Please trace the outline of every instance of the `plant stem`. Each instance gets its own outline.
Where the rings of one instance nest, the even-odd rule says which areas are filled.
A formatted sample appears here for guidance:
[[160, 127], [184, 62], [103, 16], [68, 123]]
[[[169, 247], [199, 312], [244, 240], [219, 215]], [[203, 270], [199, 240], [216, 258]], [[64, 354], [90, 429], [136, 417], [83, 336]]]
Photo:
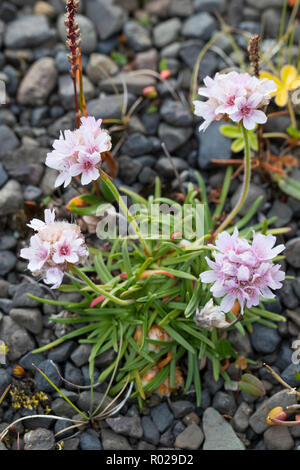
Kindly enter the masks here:
[[94, 291], [100, 294], [114, 302], [120, 305], [129, 305], [135, 302], [131, 300], [124, 301], [116, 297], [112, 294], [106, 291], [106, 290], [95, 284], [89, 279], [89, 277], [84, 274], [80, 269], [75, 266], [71, 266], [71, 270], [81, 277], [81, 279], [87, 283]]
[[126, 216], [128, 220], [132, 225], [144, 249], [144, 251], [148, 258], [152, 256], [148, 246], [147, 245], [134, 218], [131, 214], [119, 193], [117, 189], [112, 182], [106, 173], [102, 170], [100, 170], [101, 175], [104, 180], [113, 194], [120, 207]]
[[289, 137], [286, 133], [280, 132], [270, 132], [266, 133], [263, 133], [263, 138], [282, 138], [287, 140]]
[[294, 128], [295, 129], [297, 130], [297, 123], [294, 110], [293, 107], [290, 97], [288, 97], [288, 99], [287, 103], [290, 116], [292, 125]]
[[242, 123], [242, 128], [245, 145], [244, 163], [245, 165], [244, 178], [242, 190], [241, 195], [236, 205], [229, 215], [226, 218], [223, 223], [219, 226], [214, 235], [214, 239], [221, 232], [225, 229], [238, 213], [244, 204], [248, 191], [250, 183], [251, 173], [251, 155], [249, 142], [248, 133], [243, 124]]

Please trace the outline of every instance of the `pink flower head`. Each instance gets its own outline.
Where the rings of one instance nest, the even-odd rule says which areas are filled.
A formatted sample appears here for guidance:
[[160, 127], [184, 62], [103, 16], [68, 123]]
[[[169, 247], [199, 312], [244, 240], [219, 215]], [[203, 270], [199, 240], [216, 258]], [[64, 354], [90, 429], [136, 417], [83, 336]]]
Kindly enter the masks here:
[[93, 117], [82, 117], [80, 128], [73, 131], [68, 130], [61, 134], [59, 139], [54, 141], [52, 152], [47, 154], [46, 165], [60, 172], [56, 180], [55, 187], [64, 184], [64, 188], [69, 185], [73, 177], [82, 174], [81, 183], [85, 185], [98, 178], [99, 174], [98, 166], [101, 164], [101, 153], [111, 150], [111, 140], [107, 131], [101, 129], [101, 119], [97, 120]]
[[200, 126], [200, 130], [205, 130], [212, 121], [218, 121], [226, 117], [236, 122], [242, 122], [247, 129], [253, 129], [256, 123], [262, 123], [266, 122], [266, 115], [259, 108], [269, 103], [271, 97], [271, 93], [276, 89], [276, 85], [273, 81], [266, 79], [259, 80], [258, 78], [250, 76], [248, 73], [238, 73], [234, 71], [226, 74], [221, 74], [217, 73], [214, 78], [206, 77], [204, 80], [205, 87], [199, 88], [198, 94], [209, 99], [204, 102], [198, 101], [194, 101], [196, 115], [204, 118], [204, 123]]
[[34, 218], [28, 225], [37, 232], [30, 240], [30, 246], [21, 250], [20, 255], [23, 258], [29, 260], [28, 268], [33, 274], [42, 276], [46, 284], [52, 284], [52, 288], [56, 288], [60, 286], [64, 273], [68, 270], [70, 265], [80, 263], [84, 257], [88, 255], [88, 251], [85, 245], [83, 237], [78, 226], [67, 222], [61, 222], [55, 221], [55, 212], [48, 209], [45, 212], [45, 222]]
[[49, 243], [41, 241], [38, 235], [33, 235], [30, 240], [30, 246], [21, 250], [21, 257], [25, 259], [29, 260], [28, 268], [32, 271], [40, 271], [48, 259], [50, 254], [50, 247]]
[[96, 166], [100, 161], [100, 155], [95, 152], [91, 154], [80, 153], [78, 157], [78, 163], [72, 165], [71, 171], [71, 175], [74, 176], [81, 174], [81, 184], [86, 185], [92, 181], [97, 179], [99, 175], [99, 172]]
[[207, 263], [212, 269], [204, 272], [199, 275], [203, 283], [214, 283], [210, 289], [215, 297], [223, 297], [220, 307], [222, 311], [229, 312], [234, 304], [235, 300], [238, 300], [241, 306], [242, 313], [245, 306], [249, 307], [258, 305], [260, 296], [266, 298], [273, 298], [276, 296], [272, 293], [271, 289], [275, 290], [281, 288], [285, 276], [284, 272], [280, 270], [280, 265], [273, 264], [272, 259], [284, 250], [284, 244], [274, 247], [276, 240], [275, 236], [269, 235], [255, 234], [251, 246], [246, 239], [239, 238], [237, 227], [231, 236], [226, 232], [222, 232], [218, 237], [215, 244], [216, 251], [212, 253], [215, 261], [206, 258]]
[[256, 124], [262, 124], [266, 122], [267, 118], [264, 112], [256, 108], [262, 100], [262, 95], [256, 93], [247, 98], [245, 96], [237, 98], [235, 101], [235, 105], [232, 110], [231, 118], [234, 122], [238, 122], [242, 121], [246, 129], [251, 130], [255, 128]]

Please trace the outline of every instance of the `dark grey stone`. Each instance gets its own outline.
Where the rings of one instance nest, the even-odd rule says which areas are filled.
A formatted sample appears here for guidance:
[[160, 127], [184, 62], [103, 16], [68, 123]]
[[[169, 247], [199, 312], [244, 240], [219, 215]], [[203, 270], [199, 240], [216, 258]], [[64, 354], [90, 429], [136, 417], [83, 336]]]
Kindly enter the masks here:
[[231, 156], [231, 141], [220, 133], [220, 128], [223, 123], [221, 122], [213, 122], [207, 129], [205, 132], [196, 130], [196, 136], [198, 140], [199, 145], [198, 158], [198, 165], [200, 169], [205, 169], [213, 167], [213, 164], [211, 163], [211, 159], [229, 159]]
[[[50, 380], [58, 387], [62, 384], [62, 380], [58, 374], [57, 370], [53, 364], [50, 360], [44, 360], [44, 361], [40, 363], [39, 367]], [[35, 379], [37, 389], [41, 391], [48, 392], [54, 392], [54, 390], [50, 383], [38, 372], [36, 372]]]
[[96, 451], [102, 450], [102, 446], [97, 432], [93, 429], [89, 429], [81, 433], [80, 438], [80, 446], [81, 450], [85, 450]]
[[274, 352], [279, 345], [281, 341], [281, 339], [276, 329], [273, 329], [261, 324], [255, 323], [253, 325], [253, 332], [251, 336], [251, 343], [255, 350], [260, 353], [269, 354]]
[[148, 442], [156, 446], [159, 442], [160, 438], [160, 434], [157, 427], [149, 416], [143, 416], [141, 420], [141, 422], [143, 429], [143, 438]]
[[52, 35], [47, 18], [45, 16], [35, 15], [25, 15], [8, 24], [5, 35], [5, 44], [7, 48], [18, 49], [22, 49], [36, 47], [42, 44], [46, 41], [50, 39]]
[[174, 419], [174, 415], [171, 412], [167, 404], [165, 402], [151, 409], [151, 416], [154, 423], [157, 427], [160, 433], [161, 433], [165, 432], [167, 428], [171, 425]]

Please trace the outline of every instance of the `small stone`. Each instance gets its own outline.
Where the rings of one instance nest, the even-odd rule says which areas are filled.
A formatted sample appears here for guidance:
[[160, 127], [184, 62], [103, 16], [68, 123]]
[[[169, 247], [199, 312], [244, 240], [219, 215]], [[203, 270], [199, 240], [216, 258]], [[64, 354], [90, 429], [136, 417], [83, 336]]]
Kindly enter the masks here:
[[0, 279], [0, 298], [4, 298], [6, 299], [8, 295], [9, 286], [10, 286], [9, 282]]
[[51, 19], [54, 17], [55, 13], [53, 6], [45, 1], [39, 1], [35, 4], [34, 9], [35, 16], [36, 15], [43, 15], [50, 19]]
[[142, 134], [137, 132], [128, 136], [124, 143], [122, 147], [122, 152], [127, 155], [131, 157], [135, 157], [137, 156], [144, 155], [151, 152], [152, 148], [152, 144], [150, 140]]
[[124, 34], [126, 37], [129, 46], [133, 51], [137, 52], [141, 52], [150, 49], [152, 45], [151, 40], [149, 33], [146, 28], [139, 23], [135, 21], [128, 21], [124, 27]]
[[45, 196], [48, 196], [52, 194], [54, 190], [55, 186], [55, 182], [57, 178], [58, 174], [57, 170], [52, 169], [47, 167], [41, 182], [41, 188]]
[[216, 11], [222, 11], [224, 8], [225, 4], [225, 0], [194, 0], [194, 5], [195, 11], [202, 11], [214, 13]]
[[[100, 90], [109, 93], [114, 93], [114, 88], [118, 88], [118, 91], [123, 92], [125, 82], [128, 92], [137, 95], [141, 95], [145, 87], [151, 86], [155, 86], [156, 82], [155, 78], [147, 75], [135, 75], [132, 73], [123, 72], [109, 79], [102, 80], [99, 86]], [[120, 108], [120, 96], [118, 100]]]
[[192, 0], [173, 0], [170, 4], [169, 10], [169, 14], [172, 18], [172, 16], [187, 17], [191, 16], [193, 13], [193, 9]]
[[198, 415], [194, 412], [192, 412], [188, 414], [182, 420], [185, 425], [185, 426], [189, 426], [190, 424], [194, 423], [198, 425], [200, 423], [200, 419]]
[[0, 164], [0, 188], [7, 182], [8, 178], [7, 172], [5, 170], [1, 162]]
[[7, 156], [6, 154], [11, 151], [15, 149], [19, 144], [19, 141], [14, 132], [11, 128], [6, 125], [0, 125], [0, 139], [1, 141], [0, 156]]
[[91, 348], [89, 344], [80, 344], [73, 352], [71, 355], [71, 358], [74, 363], [77, 367], [81, 367], [82, 366], [88, 362], [91, 350]]
[[282, 390], [263, 402], [263, 403], [255, 412], [250, 418], [249, 422], [252, 428], [256, 434], [261, 434], [269, 427], [266, 421], [267, 416], [270, 411], [274, 408], [278, 406], [285, 408], [288, 406], [296, 404], [296, 396], [290, 393], [286, 390]]
[[29, 308], [34, 307], [39, 307], [40, 303], [36, 300], [29, 298], [27, 294], [30, 294], [37, 297], [44, 297], [44, 291], [42, 287], [38, 283], [34, 282], [23, 282], [19, 285], [18, 285], [14, 293], [12, 301], [12, 308], [19, 307]]
[[54, 450], [55, 446], [55, 440], [53, 432], [47, 429], [43, 428], [38, 428], [29, 432], [24, 435], [25, 450], [37, 451], [42, 450]]
[[136, 180], [140, 172], [141, 172], [142, 166], [141, 164], [135, 161], [136, 160], [127, 156], [123, 156], [118, 159], [119, 168], [118, 169], [118, 174], [121, 179], [128, 184], [133, 184]]
[[80, 438], [80, 446], [81, 450], [97, 451], [102, 450], [102, 446], [97, 432], [93, 429], [89, 429], [81, 433]]
[[[99, 98], [87, 102], [87, 106], [88, 114], [93, 116], [97, 119], [121, 119], [121, 111], [120, 102], [123, 102], [124, 96], [123, 94], [118, 95], [112, 95], [102, 96]], [[130, 92], [128, 95], [128, 106], [131, 106], [135, 100], [134, 96]]]
[[[53, 363], [49, 360], [44, 360], [46, 361], [41, 362], [39, 366], [39, 367], [48, 378], [58, 387], [60, 387], [62, 380], [58, 374], [57, 370]], [[38, 390], [46, 392], [54, 392], [54, 390], [52, 386], [43, 376], [43, 375], [38, 372], [37, 371], [35, 378], [36, 386]]]
[[194, 423], [193, 423], [187, 427], [184, 431], [179, 434], [176, 438], [174, 446], [177, 448], [189, 450], [195, 450], [199, 449], [204, 439], [204, 435], [202, 431], [199, 426]]
[[50, 29], [48, 21], [45, 16], [26, 15], [8, 23], [5, 35], [5, 43], [7, 48], [16, 49], [25, 49], [39, 46], [44, 43], [52, 37], [52, 33]]
[[[82, 40], [80, 46], [83, 54], [90, 54], [96, 49], [97, 43], [97, 35], [94, 24], [90, 19], [83, 15], [77, 13], [76, 17], [76, 21], [78, 24], [81, 32], [81, 36]], [[57, 28], [62, 42], [65, 42], [66, 31], [66, 27], [64, 23], [65, 19], [65, 15], [61, 15], [58, 19], [57, 24]]]
[[9, 347], [8, 358], [12, 361], [17, 360], [26, 353], [34, 348], [35, 344], [31, 337], [24, 328], [21, 327], [8, 316], [4, 316], [0, 324], [0, 338]]
[[157, 174], [155, 171], [148, 167], [144, 167], [139, 174], [138, 179], [140, 183], [144, 185], [153, 183], [157, 175]]
[[236, 410], [236, 404], [235, 400], [232, 395], [229, 394], [222, 391], [218, 391], [214, 397], [212, 405], [217, 410], [222, 414], [226, 414], [232, 416], [233, 416]]
[[291, 266], [295, 268], [300, 268], [300, 237], [287, 241], [286, 248], [284, 253], [286, 257], [286, 259]]
[[220, 122], [213, 122], [204, 133], [196, 129], [196, 136], [199, 142], [198, 161], [198, 165], [200, 169], [205, 169], [210, 168], [213, 166], [210, 161], [212, 159], [227, 159], [231, 157], [231, 141], [220, 133], [220, 126], [223, 124]]
[[10, 251], [3, 250], [5, 251], [0, 251], [0, 276], [3, 276], [7, 274], [11, 271], [12, 271], [16, 264], [16, 256]]
[[66, 362], [69, 358], [72, 352], [76, 347], [77, 346], [76, 342], [69, 340], [56, 347], [48, 352], [48, 358], [57, 363], [62, 363]]
[[193, 403], [190, 402], [186, 400], [180, 400], [175, 402], [171, 402], [171, 408], [175, 418], [182, 418], [193, 411], [195, 407], [194, 407]]
[[148, 444], [150, 443], [144, 441], [140, 441], [138, 444], [137, 450], [154, 450], [157, 448], [151, 444]]
[[177, 40], [177, 38], [182, 26], [181, 21], [177, 18], [173, 18], [161, 23], [154, 27], [153, 32], [154, 43], [156, 47], [161, 48]]
[[158, 54], [157, 49], [152, 48], [146, 51], [137, 53], [135, 59], [135, 63], [136, 69], [147, 69], [155, 71], [157, 71], [158, 58]]
[[123, 9], [119, 6], [113, 4], [112, 0], [89, 0], [86, 4], [86, 14], [93, 22], [96, 26], [100, 39], [104, 40], [109, 38], [115, 34], [120, 32], [126, 20], [126, 15]]
[[292, 310], [297, 308], [299, 304], [299, 300], [297, 296], [295, 295], [292, 283], [290, 280], [285, 280], [284, 279], [282, 288], [278, 291], [278, 295], [282, 304], [289, 309]]
[[174, 419], [174, 417], [169, 408], [167, 404], [165, 402], [151, 409], [151, 416], [154, 423], [157, 427], [160, 433], [161, 433], [165, 432], [167, 428], [171, 425]]
[[[61, 103], [66, 110], [74, 109], [75, 108], [73, 83], [70, 75], [63, 75], [59, 77], [58, 84], [58, 90], [59, 96], [61, 100]], [[94, 86], [87, 77], [83, 75], [83, 87], [85, 91], [85, 97], [87, 101], [91, 100], [94, 96]]]
[[252, 412], [252, 408], [246, 402], [242, 402], [235, 413], [233, 418], [231, 421], [231, 423], [235, 431], [240, 432], [245, 432], [249, 425], [249, 419]]
[[[89, 412], [91, 405], [91, 395], [90, 391], [84, 391], [79, 394], [79, 398], [78, 399], [77, 404], [80, 410], [87, 412]], [[93, 409], [95, 409], [103, 399], [103, 394], [99, 392], [94, 392], [93, 395]], [[111, 403], [111, 399], [107, 397], [106, 398], [103, 404], [103, 409]]]
[[68, 72], [70, 69], [70, 63], [68, 59], [68, 57], [65, 50], [59, 50], [56, 55], [55, 58], [55, 63], [57, 68], [60, 73], [68, 73]]
[[289, 428], [278, 426], [272, 426], [267, 429], [264, 434], [264, 442], [266, 446], [267, 450], [291, 450], [294, 446], [294, 442], [292, 437], [288, 429]]
[[208, 41], [212, 35], [212, 33], [216, 28], [216, 22], [214, 18], [207, 12], [202, 12], [204, 13], [199, 13], [192, 16], [186, 20], [183, 26], [182, 31], [183, 36], [190, 38], [198, 38], [203, 40]]
[[278, 228], [284, 226], [290, 222], [293, 216], [293, 212], [289, 205], [283, 203], [278, 200], [277, 200], [272, 203], [272, 206], [270, 210], [267, 215], [267, 218], [277, 217], [277, 219], [274, 224], [274, 227]]
[[[265, 203], [267, 198], [266, 191], [262, 186], [257, 185], [254, 183], [252, 183], [249, 188], [244, 204], [239, 213], [242, 215], [244, 215], [248, 212], [251, 207], [255, 202], [259, 196], [263, 196], [262, 202], [261, 205]], [[231, 207], [234, 208], [240, 196], [242, 190], [242, 186], [241, 184], [237, 190], [236, 190], [231, 199]]]
[[132, 450], [132, 448], [129, 443], [126, 437], [122, 436], [119, 435], [107, 429], [102, 429], [101, 434], [101, 438], [104, 451], [105, 450], [116, 450], [120, 451], [125, 450]]
[[[55, 434], [59, 433], [61, 434], [58, 434], [59, 439], [63, 440], [67, 438], [72, 436], [74, 433], [74, 429], [70, 429], [63, 432], [61, 432], [65, 429], [66, 429], [72, 425], [72, 424], [73, 423], [66, 419], [67, 420], [57, 420], [55, 424], [54, 429]], [[63, 417], [65, 416], [61, 416], [59, 417]]]
[[163, 120], [172, 125], [181, 127], [187, 127], [192, 126], [193, 118], [190, 112], [181, 102], [175, 101], [168, 99], [166, 99], [163, 104], [160, 110], [160, 114]]
[[287, 366], [281, 374], [282, 379], [286, 382], [292, 387], [299, 387], [300, 384], [295, 375], [300, 373], [300, 364], [294, 364], [292, 363], [288, 366]]
[[169, 152], [172, 152], [178, 149], [182, 145], [188, 141], [192, 134], [192, 127], [178, 127], [172, 126], [166, 123], [161, 123], [158, 130], [158, 134], [162, 142], [164, 142]]
[[112, 430], [118, 434], [122, 434], [126, 436], [138, 439], [142, 438], [143, 434], [143, 429], [141, 425], [141, 421], [139, 417], [135, 416], [132, 417], [120, 416], [116, 418], [110, 418], [106, 419], [106, 423], [110, 426]]
[[87, 73], [88, 77], [94, 84], [98, 84], [101, 80], [107, 78], [108, 74], [110, 76], [115, 75], [118, 71], [118, 67], [115, 62], [106, 55], [97, 53], [93, 53], [90, 57], [87, 67]]
[[149, 0], [151, 1], [147, 1], [145, 6], [146, 12], [152, 15], [156, 16], [160, 18], [164, 18], [168, 15], [169, 7], [172, 1], [173, 0]]
[[234, 350], [240, 355], [242, 355], [246, 357], [251, 357], [253, 354], [253, 352], [250, 341], [249, 336], [246, 332], [245, 336], [243, 336], [238, 330], [234, 329], [235, 330], [230, 331], [228, 337], [229, 340]]
[[[12, 378], [5, 369], [1, 368], [0, 369], [0, 396], [2, 396], [2, 395], [8, 386], [9, 385], [11, 384], [12, 380]], [[1, 360], [0, 363], [1, 364], [2, 364]], [[0, 357], [1, 359], [1, 354]]]
[[258, 4], [256, 0], [246, 0], [246, 4], [249, 6], [259, 10], [264, 10], [268, 8], [281, 8], [282, 6], [282, 1], [280, 0], [261, 0]]
[[205, 437], [205, 441], [203, 446], [203, 450], [244, 450], [245, 447], [241, 440], [237, 436], [230, 425], [214, 408], [210, 407], [204, 411], [203, 420], [203, 429]]
[[172, 159], [173, 165], [172, 165], [167, 157], [163, 157], [158, 160], [158, 161], [155, 167], [155, 169], [159, 175], [161, 175], [165, 177], [166, 178], [170, 178], [175, 177], [173, 164], [179, 173], [183, 171], [188, 169], [188, 166], [185, 160], [182, 159], [177, 157], [172, 157]]
[[160, 438], [160, 434], [157, 427], [149, 416], [143, 416], [141, 420], [141, 422], [143, 429], [143, 438], [148, 442], [154, 445], [158, 445]]
[[261, 324], [255, 323], [253, 325], [253, 331], [251, 335], [251, 341], [252, 345], [256, 351], [261, 353], [268, 354], [273, 353], [277, 348], [281, 341], [281, 339], [276, 329], [273, 329]]
[[38, 366], [39, 368], [40, 363], [44, 361], [45, 359], [44, 355], [41, 353], [34, 353], [30, 352], [26, 354], [19, 360], [19, 364], [25, 369], [31, 371], [35, 371], [35, 369], [34, 365]]
[[64, 376], [67, 381], [73, 384], [80, 386], [84, 385], [84, 380], [80, 369], [79, 369], [69, 362], [68, 361], [65, 365], [65, 369]]
[[0, 190], [0, 216], [12, 214], [23, 206], [23, 197], [22, 190], [20, 185], [17, 181], [13, 180], [9, 180]]
[[21, 326], [27, 330], [35, 334], [40, 334], [43, 329], [43, 322], [41, 313], [39, 309], [14, 308], [10, 310], [9, 314], [12, 319]]
[[25, 187], [24, 192], [24, 199], [30, 201], [35, 201], [39, 199], [42, 195], [42, 191], [41, 189], [37, 187], [32, 185], [29, 185]]
[[271, 38], [277, 39], [280, 30], [281, 18], [281, 12], [276, 10], [272, 8], [269, 8], [263, 12], [261, 16], [261, 20], [264, 24], [265, 32], [266, 37]]

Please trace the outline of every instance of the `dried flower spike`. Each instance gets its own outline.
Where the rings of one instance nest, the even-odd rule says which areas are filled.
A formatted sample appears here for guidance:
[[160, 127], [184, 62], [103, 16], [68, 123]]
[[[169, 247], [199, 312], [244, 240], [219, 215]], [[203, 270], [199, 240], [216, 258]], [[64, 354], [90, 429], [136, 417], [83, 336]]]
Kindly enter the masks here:
[[260, 72], [260, 67], [259, 63], [260, 61], [259, 57], [260, 47], [260, 36], [258, 35], [254, 35], [250, 40], [248, 46], [249, 58], [253, 68], [254, 75], [258, 78], [259, 78]]

